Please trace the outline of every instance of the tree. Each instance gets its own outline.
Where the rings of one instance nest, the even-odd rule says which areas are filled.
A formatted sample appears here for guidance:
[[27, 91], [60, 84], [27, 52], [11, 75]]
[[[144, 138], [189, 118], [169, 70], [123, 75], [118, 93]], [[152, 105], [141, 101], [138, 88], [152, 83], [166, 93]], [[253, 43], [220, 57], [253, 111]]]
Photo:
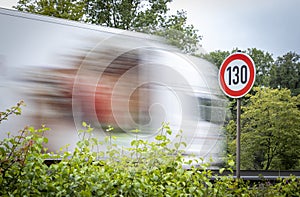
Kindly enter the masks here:
[[212, 63], [213, 63], [219, 68], [221, 67], [222, 63], [226, 58], [228, 56], [231, 54], [229, 51], [225, 51], [217, 50], [218, 51], [214, 51], [207, 54], [202, 55], [203, 58], [211, 62]]
[[[273, 169], [283, 169], [281, 170], [295, 169], [299, 167], [300, 161], [300, 111], [297, 107], [300, 101], [300, 97], [292, 96], [290, 90], [286, 89], [274, 89], [263, 87], [259, 88], [255, 88], [256, 94], [252, 95], [248, 94], [249, 104], [242, 108], [241, 123], [242, 132], [241, 137], [241, 169], [262, 169], [266, 170]], [[235, 154], [235, 121], [231, 121], [226, 128], [228, 133], [230, 144], [229, 150], [231, 154]]]
[[19, 0], [17, 6], [14, 6], [17, 10], [36, 14], [40, 14], [50, 16], [61, 18], [78, 21], [83, 21], [84, 15], [85, 6], [85, 2], [83, 1], [71, 0]]
[[169, 9], [167, 5], [173, 1], [171, 0], [161, 0], [157, 1], [153, 0], [19, 0], [18, 5], [14, 7], [20, 11], [40, 14], [62, 18], [78, 21], [81, 21], [93, 24], [105, 26], [146, 33], [162, 36], [166, 38], [169, 43], [176, 46], [186, 53], [193, 53], [197, 50], [202, 37], [197, 35], [198, 30], [195, 29], [193, 25], [187, 25], [186, 11], [177, 11], [177, 14], [173, 15], [168, 14]]
[[300, 93], [300, 55], [293, 52], [288, 52], [288, 53], [282, 56], [283, 57], [278, 57], [275, 63], [272, 68], [271, 72], [272, 72], [270, 83], [271, 87], [276, 88], [286, 88], [290, 89], [293, 95], [299, 95]]
[[112, 27], [129, 30], [142, 30], [146, 27], [152, 29], [159, 27], [164, 20], [164, 15], [168, 12], [167, 3], [169, 3], [173, 0], [165, 0], [155, 1], [147, 0], [145, 1], [137, 0], [86, 0], [86, 8], [85, 12], [86, 16], [86, 20], [84, 21], [94, 24], [105, 26]]
[[158, 31], [155, 32], [155, 34], [166, 38], [169, 42], [171, 44], [177, 47], [183, 51], [184, 53], [188, 53], [192, 54], [195, 53], [199, 46], [199, 43], [202, 38], [202, 37], [197, 35], [198, 30], [195, 29], [193, 25], [187, 25], [186, 20], [187, 22], [186, 12], [184, 11], [177, 11], [177, 15], [172, 15], [165, 20], [161, 28], [158, 28]]

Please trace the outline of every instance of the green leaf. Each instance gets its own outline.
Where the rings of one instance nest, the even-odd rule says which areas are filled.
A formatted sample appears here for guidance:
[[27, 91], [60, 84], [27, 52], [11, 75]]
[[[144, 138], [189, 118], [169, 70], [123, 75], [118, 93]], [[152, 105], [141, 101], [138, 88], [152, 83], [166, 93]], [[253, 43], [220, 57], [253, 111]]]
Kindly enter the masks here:
[[235, 163], [233, 160], [229, 160], [228, 163], [228, 165], [232, 167], [233, 165], [234, 167]]
[[221, 174], [224, 172], [225, 168], [220, 168], [219, 171], [220, 175]]

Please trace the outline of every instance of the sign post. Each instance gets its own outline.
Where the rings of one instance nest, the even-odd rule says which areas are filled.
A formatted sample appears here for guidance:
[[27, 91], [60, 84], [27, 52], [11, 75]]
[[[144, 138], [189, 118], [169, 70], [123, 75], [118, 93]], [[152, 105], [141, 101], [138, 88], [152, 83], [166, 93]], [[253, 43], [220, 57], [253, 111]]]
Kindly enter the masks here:
[[248, 93], [251, 89], [255, 81], [255, 77], [256, 73], [255, 65], [251, 57], [246, 54], [239, 52], [230, 55], [224, 60], [220, 68], [219, 73], [219, 83], [220, 87], [224, 93], [228, 96], [232, 98], [237, 98], [237, 126], [236, 149], [236, 174], [237, 178], [240, 178], [240, 143], [241, 127], [240, 123], [241, 105], [241, 98]]
[[237, 123], [236, 132], [237, 133], [236, 140], [236, 174], [237, 178], [240, 178], [240, 149], [241, 151], [240, 147], [240, 143], [241, 129], [240, 121], [241, 107], [241, 98], [237, 98], [237, 116], [236, 125]]

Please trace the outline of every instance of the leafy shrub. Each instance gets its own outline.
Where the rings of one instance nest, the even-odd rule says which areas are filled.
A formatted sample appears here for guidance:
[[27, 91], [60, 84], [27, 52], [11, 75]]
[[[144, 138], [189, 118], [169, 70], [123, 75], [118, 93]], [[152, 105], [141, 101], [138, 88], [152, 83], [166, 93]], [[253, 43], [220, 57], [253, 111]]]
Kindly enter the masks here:
[[[84, 130], [77, 131], [80, 138], [74, 151], [70, 152], [64, 149], [59, 153], [48, 153], [44, 146], [48, 139], [42, 135], [50, 129], [43, 126], [38, 130], [28, 126], [21, 130], [19, 135], [15, 136], [8, 135], [5, 139], [0, 142], [0, 196], [7, 196], [277, 196], [291, 196], [299, 195], [299, 180], [294, 177], [288, 180], [283, 180], [275, 185], [252, 185], [242, 180], [234, 179], [232, 175], [215, 177], [214, 182], [212, 173], [208, 168], [209, 164], [202, 164], [202, 160], [189, 160], [183, 157], [181, 149], [186, 144], [180, 140], [180, 134], [178, 134], [178, 140], [172, 144], [168, 136], [172, 134], [168, 124], [163, 124], [153, 142], [136, 138], [131, 143], [131, 147], [127, 148], [118, 147], [114, 142], [114, 137], [110, 134], [103, 142], [93, 137], [93, 127], [83, 122]], [[20, 114], [22, 103], [2, 113], [0, 122], [13, 114]], [[50, 165], [46, 165], [45, 159], [59, 160]], [[108, 127], [107, 132], [111, 133], [114, 128]], [[102, 146], [107, 146], [106, 150], [100, 151]], [[190, 169], [184, 169], [183, 165], [189, 165]], [[138, 129], [132, 132], [139, 133]], [[231, 166], [233, 161], [228, 161]]]

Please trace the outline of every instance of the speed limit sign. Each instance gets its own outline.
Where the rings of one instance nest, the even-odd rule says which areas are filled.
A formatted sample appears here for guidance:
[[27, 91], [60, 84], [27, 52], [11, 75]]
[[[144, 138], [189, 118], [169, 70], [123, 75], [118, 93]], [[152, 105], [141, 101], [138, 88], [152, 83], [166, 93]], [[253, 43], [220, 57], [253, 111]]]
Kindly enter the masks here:
[[242, 53], [234, 53], [227, 57], [223, 62], [220, 68], [219, 73], [219, 83], [222, 90], [226, 95], [232, 98], [238, 98], [242, 97], [249, 92], [253, 85], [255, 81], [255, 77], [256, 73], [255, 65], [251, 57], [246, 54]]

